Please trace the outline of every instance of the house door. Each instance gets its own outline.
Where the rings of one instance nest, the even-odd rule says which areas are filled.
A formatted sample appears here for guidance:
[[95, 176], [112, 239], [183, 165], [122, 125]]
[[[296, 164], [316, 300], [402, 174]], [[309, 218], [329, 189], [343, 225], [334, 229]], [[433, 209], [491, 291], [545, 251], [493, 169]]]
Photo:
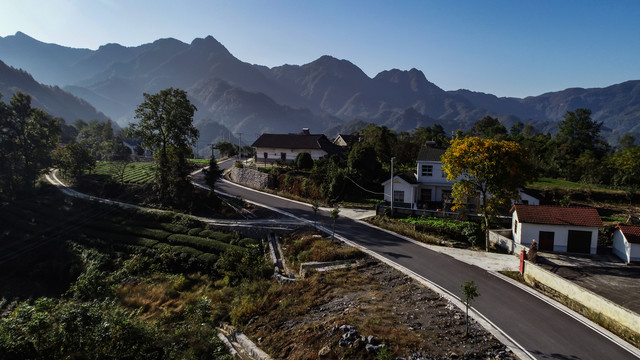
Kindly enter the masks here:
[[578, 253], [590, 253], [590, 248], [592, 232], [588, 231], [569, 230], [568, 235], [567, 252]]
[[539, 239], [538, 250], [543, 251], [553, 251], [554, 247], [554, 232], [544, 231], [540, 231], [539, 234]]

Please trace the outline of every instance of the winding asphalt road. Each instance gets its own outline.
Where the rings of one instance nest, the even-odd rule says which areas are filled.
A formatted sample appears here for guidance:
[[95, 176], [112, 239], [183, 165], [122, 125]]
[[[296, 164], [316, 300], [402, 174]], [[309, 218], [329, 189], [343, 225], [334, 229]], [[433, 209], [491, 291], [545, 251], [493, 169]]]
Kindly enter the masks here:
[[[611, 336], [577, 317], [571, 312], [555, 306], [545, 298], [505, 280], [499, 276], [478, 267], [461, 262], [447, 255], [430, 250], [406, 239], [348, 218], [339, 218], [336, 223], [336, 234], [376, 254], [416, 277], [425, 279], [443, 292], [457, 297], [461, 297], [461, 286], [465, 281], [474, 280], [481, 294], [473, 303], [477, 318], [493, 325], [495, 334], [515, 351], [522, 358], [545, 359], [639, 359], [640, 351], [627, 344], [621, 344], [622, 340]], [[222, 179], [216, 185], [216, 190], [241, 197], [246, 200], [286, 212], [296, 217], [314, 221], [314, 214], [310, 205], [295, 202], [239, 186]], [[317, 215], [318, 224], [330, 229], [332, 220], [327, 212], [319, 211]], [[231, 161], [219, 163], [220, 168], [227, 168], [232, 165]]]

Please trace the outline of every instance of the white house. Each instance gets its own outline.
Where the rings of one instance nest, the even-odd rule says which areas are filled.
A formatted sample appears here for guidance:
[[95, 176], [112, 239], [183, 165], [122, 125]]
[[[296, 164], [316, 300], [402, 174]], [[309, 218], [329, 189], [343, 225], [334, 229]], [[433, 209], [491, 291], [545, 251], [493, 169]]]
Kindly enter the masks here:
[[[441, 158], [447, 150], [444, 148], [436, 147], [434, 142], [427, 142], [420, 150], [416, 162], [416, 172], [411, 175], [407, 174], [403, 175], [402, 178], [394, 177], [394, 203], [402, 198], [401, 202], [410, 204], [410, 207], [418, 209], [430, 207], [432, 203], [438, 208], [442, 208], [442, 202], [450, 199], [452, 189], [454, 182], [447, 180], [446, 174], [442, 169], [442, 165]], [[521, 191], [520, 194], [522, 203], [533, 204], [539, 204], [539, 200], [532, 196]], [[391, 180], [383, 182], [385, 196], [384, 197], [385, 201], [390, 201]]]
[[634, 262], [640, 262], [640, 226], [618, 224], [613, 235], [613, 253], [627, 263]]
[[359, 141], [358, 135], [339, 134], [333, 139], [333, 143], [342, 147], [345, 147], [355, 142]]
[[[415, 206], [414, 201], [419, 184], [418, 184], [415, 173], [408, 174], [400, 174], [393, 177], [393, 197], [394, 205], [400, 207], [405, 207], [414, 208]], [[391, 200], [391, 179], [386, 181], [382, 185], [384, 186], [385, 190], [384, 200], [390, 202]]]
[[332, 143], [324, 134], [310, 134], [309, 130], [305, 128], [301, 134], [262, 134], [251, 146], [256, 149], [255, 161], [273, 162], [277, 160], [290, 161], [294, 160], [298, 154], [306, 152], [315, 160], [334, 154], [338, 154], [342, 151], [341, 147]]
[[596, 254], [597, 249], [598, 229], [604, 226], [596, 208], [580, 207], [565, 207], [545, 205], [533, 205], [515, 204], [512, 209], [512, 234], [515, 242], [528, 247], [536, 240], [538, 250], [559, 252]]

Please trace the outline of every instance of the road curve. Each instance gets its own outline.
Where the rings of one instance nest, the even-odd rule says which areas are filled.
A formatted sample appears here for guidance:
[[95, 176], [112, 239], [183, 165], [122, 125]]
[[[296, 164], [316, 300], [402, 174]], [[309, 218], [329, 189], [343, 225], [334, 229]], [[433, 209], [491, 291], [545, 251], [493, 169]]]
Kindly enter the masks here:
[[[539, 359], [638, 359], [640, 352], [622, 341], [575, 317], [573, 313], [556, 306], [544, 298], [513, 284], [494, 274], [478, 267], [461, 262], [447, 255], [434, 251], [408, 240], [390, 233], [347, 218], [339, 218], [334, 228], [337, 234], [391, 262], [416, 274], [434, 284], [446, 293], [461, 296], [461, 286], [465, 281], [474, 280], [481, 294], [473, 303], [475, 310], [502, 332], [518, 349], [514, 349], [520, 357]], [[314, 221], [314, 214], [310, 205], [284, 199], [240, 186], [222, 179], [216, 185], [216, 190], [229, 194], [288, 213], [296, 217]], [[332, 221], [327, 212], [319, 211], [317, 215], [318, 224], [330, 230]], [[219, 163], [220, 168], [228, 168], [233, 164], [229, 161]]]

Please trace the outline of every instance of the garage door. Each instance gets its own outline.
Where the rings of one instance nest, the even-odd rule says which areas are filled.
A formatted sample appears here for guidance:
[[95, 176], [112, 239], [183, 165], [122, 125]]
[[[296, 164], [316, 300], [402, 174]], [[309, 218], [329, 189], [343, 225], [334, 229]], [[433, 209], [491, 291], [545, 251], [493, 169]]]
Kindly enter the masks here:
[[539, 240], [538, 249], [541, 251], [553, 251], [554, 249], [554, 232], [543, 231], [539, 231]]
[[590, 248], [592, 232], [588, 231], [583, 231], [569, 230], [568, 235], [567, 252], [578, 253], [590, 253]]

